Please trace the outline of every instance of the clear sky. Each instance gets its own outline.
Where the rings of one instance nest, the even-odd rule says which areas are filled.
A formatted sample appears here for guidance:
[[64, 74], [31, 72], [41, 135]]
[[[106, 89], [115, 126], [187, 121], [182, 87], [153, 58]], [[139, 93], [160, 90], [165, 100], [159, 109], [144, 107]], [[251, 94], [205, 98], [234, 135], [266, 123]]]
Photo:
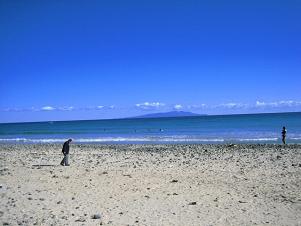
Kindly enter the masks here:
[[0, 122], [115, 118], [175, 110], [180, 110], [211, 114], [294, 111], [301, 111], [301, 1], [296, 0], [270, 1], [261, 0], [243, 1], [202, 1], [198, 0], [146, 1], [102, 0], [78, 1], [46, 1], [0, 0]]

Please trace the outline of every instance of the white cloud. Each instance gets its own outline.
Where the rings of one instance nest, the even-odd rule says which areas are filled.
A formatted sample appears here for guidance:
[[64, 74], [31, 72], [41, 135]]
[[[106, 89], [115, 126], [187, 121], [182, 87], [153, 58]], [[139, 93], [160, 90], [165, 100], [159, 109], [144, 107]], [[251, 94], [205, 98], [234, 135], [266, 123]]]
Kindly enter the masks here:
[[266, 106], [266, 103], [264, 102], [256, 101], [255, 107], [256, 106], [257, 107], [261, 107]]
[[6, 108], [1, 111], [8, 112], [17, 112], [22, 110], [18, 108]]
[[55, 108], [51, 106], [45, 106], [40, 109], [43, 111], [50, 111], [55, 110]]
[[272, 107], [270, 108], [285, 107], [296, 107], [301, 106], [301, 101], [297, 101], [289, 100], [284, 101], [282, 100], [283, 101], [270, 102], [256, 101], [255, 107], [259, 108]]
[[27, 111], [30, 111], [35, 112], [40, 110], [34, 107], [30, 107], [32, 108], [27, 109]]
[[33, 107], [29, 107], [31, 108], [10, 108], [0, 109], [0, 111], [5, 112], [31, 112], [38, 111], [41, 109], [37, 109]]
[[[270, 110], [273, 111], [282, 110], [280, 111], [288, 110], [286, 111], [295, 110], [301, 110], [301, 101], [291, 100], [283, 100], [270, 102], [266, 102], [258, 99], [255, 103], [246, 103], [232, 102], [215, 105], [199, 104], [183, 105], [181, 104], [169, 105], [159, 102], [147, 102], [136, 104], [135, 103], [135, 107], [141, 110], [150, 110], [175, 109], [173, 110], [187, 109], [205, 111], [213, 111], [217, 110], [222, 111], [222, 110], [229, 111], [235, 111], [242, 110], [245, 112], [257, 110], [258, 111], [262, 110], [266, 111]], [[70, 106], [56, 107], [48, 106], [40, 107], [36, 108], [36, 107], [21, 108], [15, 107], [9, 108], [4, 108], [0, 109], [0, 112], [32, 112], [45, 111], [43, 112], [52, 111], [78, 111], [82, 110], [89, 111], [102, 110], [107, 111], [111, 110], [116, 109], [115, 105], [110, 105], [106, 106], [102, 105], [96, 106], [76, 107]], [[125, 109], [130, 109], [130, 107], [126, 107]]]
[[176, 104], [176, 106], [175, 104], [173, 108], [176, 110], [179, 110], [183, 108], [184, 107], [180, 104]]
[[245, 108], [249, 106], [247, 104], [239, 103], [229, 102], [231, 103], [228, 103], [216, 105], [216, 107], [226, 108], [230, 109]]
[[116, 107], [113, 105], [107, 106], [101, 105], [97, 105], [99, 106], [94, 106], [78, 107], [72, 107], [74, 106], [66, 107], [60, 107], [56, 108], [57, 110], [66, 111], [83, 110], [87, 111], [102, 110], [113, 109]]
[[259, 101], [256, 101], [255, 107], [260, 107], [258, 108], [263, 107], [277, 107], [279, 106], [279, 102], [265, 102], [261, 101], [263, 102]]
[[71, 106], [69, 107], [59, 107], [58, 110], [65, 111], [70, 111], [75, 110], [75, 108]]
[[301, 101], [295, 101], [290, 100], [286, 101], [279, 101], [278, 103], [279, 105], [283, 105], [291, 107], [297, 106], [301, 106]]
[[86, 110], [84, 111], [88, 110], [86, 111], [93, 110], [96, 108], [92, 106], [88, 106], [86, 107], [80, 107], [77, 109], [82, 110]]
[[202, 109], [208, 107], [206, 104], [201, 104], [199, 105], [188, 105], [187, 108], [190, 109]]
[[145, 102], [143, 103], [134, 105], [137, 107], [137, 108], [145, 110], [150, 110], [157, 109], [166, 105], [164, 103], [156, 102]]

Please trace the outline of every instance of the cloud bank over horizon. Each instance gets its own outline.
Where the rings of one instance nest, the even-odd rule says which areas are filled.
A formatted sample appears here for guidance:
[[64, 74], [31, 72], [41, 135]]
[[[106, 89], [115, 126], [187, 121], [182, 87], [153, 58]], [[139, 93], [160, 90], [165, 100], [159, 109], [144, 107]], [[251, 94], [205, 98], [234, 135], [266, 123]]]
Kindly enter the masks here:
[[80, 120], [114, 119], [132, 117], [142, 115], [146, 113], [160, 113], [172, 111], [188, 111], [194, 113], [200, 114], [217, 115], [238, 114], [274, 113], [281, 112], [301, 112], [301, 101], [292, 100], [270, 101], [257, 100], [257, 101], [251, 103], [233, 102], [234, 101], [217, 104], [210, 104], [200, 103], [193, 104], [169, 103], [165, 103], [157, 101], [154, 102], [150, 101], [129, 105], [107, 105], [99, 104], [88, 106], [68, 106], [46, 105], [39, 107], [13, 107], [0, 109], [0, 123], [43, 121], [57, 121]]
[[301, 110], [301, 101], [289, 100], [285, 100], [269, 102], [261, 101], [259, 100], [254, 103], [249, 103], [231, 102], [214, 105], [204, 104], [195, 104], [191, 105], [177, 104], [167, 104], [160, 102], [147, 102], [135, 104], [134, 106], [123, 107], [119, 107], [114, 105], [104, 106], [106, 105], [88, 106], [83, 107], [65, 106], [56, 106], [46, 105], [42, 107], [16, 108], [16, 107], [0, 109], [1, 112], [36, 112], [67, 111], [100, 111], [124, 109], [134, 109], [142, 111], [151, 111], [174, 110], [189, 110], [193, 111], [202, 110], [211, 110], [220, 109], [227, 110], [225, 109], [236, 110], [243, 109], [248, 110], [252, 110], [256, 109], [260, 110], [268, 110], [266, 109], [275, 110], [280, 109], [289, 111], [291, 109], [297, 109]]
[[145, 103], [141, 103], [135, 104], [136, 108], [143, 110], [154, 110], [159, 109], [165, 106], [165, 104], [164, 103], [156, 102], [143, 102]]

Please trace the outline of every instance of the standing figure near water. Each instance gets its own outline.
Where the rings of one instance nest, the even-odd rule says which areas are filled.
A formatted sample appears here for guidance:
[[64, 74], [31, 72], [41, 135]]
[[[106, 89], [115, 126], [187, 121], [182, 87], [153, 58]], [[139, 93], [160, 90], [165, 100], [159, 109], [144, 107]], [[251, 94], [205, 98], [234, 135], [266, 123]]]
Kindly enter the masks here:
[[286, 144], [286, 135], [287, 131], [285, 127], [283, 127], [282, 132], [282, 143], [285, 144]]
[[64, 166], [69, 166], [69, 145], [72, 141], [72, 139], [68, 139], [64, 144], [62, 150], [63, 155], [64, 153], [64, 158], [62, 160], [60, 164], [63, 166], [66, 165]]

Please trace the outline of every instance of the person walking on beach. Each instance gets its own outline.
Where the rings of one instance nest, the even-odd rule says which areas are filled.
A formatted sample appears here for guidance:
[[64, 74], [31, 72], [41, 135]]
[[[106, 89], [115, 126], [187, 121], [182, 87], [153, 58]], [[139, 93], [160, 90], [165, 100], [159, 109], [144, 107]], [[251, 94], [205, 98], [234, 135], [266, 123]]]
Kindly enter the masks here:
[[69, 145], [72, 141], [72, 139], [68, 139], [63, 145], [62, 152], [64, 154], [64, 158], [62, 160], [60, 164], [63, 166], [66, 165], [64, 166], [69, 166]]
[[283, 127], [282, 132], [282, 143], [285, 144], [286, 144], [286, 134], [287, 132], [286, 127]]

